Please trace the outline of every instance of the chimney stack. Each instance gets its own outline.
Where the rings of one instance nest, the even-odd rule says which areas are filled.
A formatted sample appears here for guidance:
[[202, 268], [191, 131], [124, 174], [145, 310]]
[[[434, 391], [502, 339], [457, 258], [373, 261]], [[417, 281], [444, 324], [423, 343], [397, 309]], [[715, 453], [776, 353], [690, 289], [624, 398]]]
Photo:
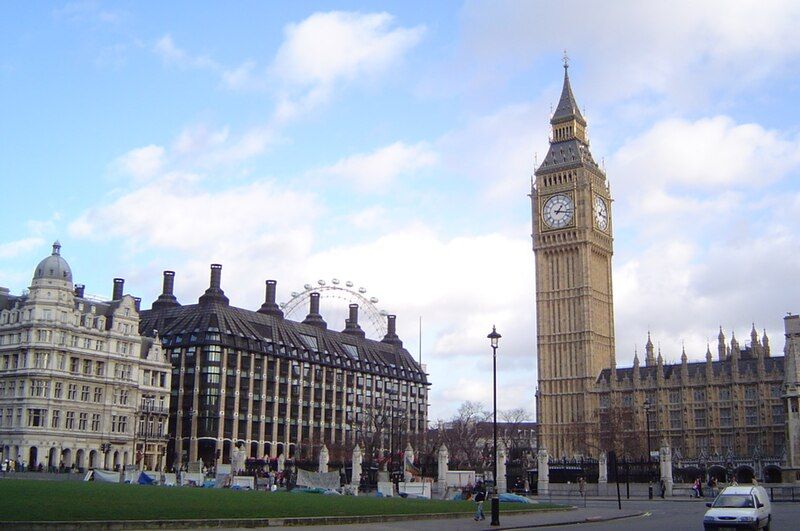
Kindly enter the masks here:
[[163, 272], [163, 284], [162, 293], [152, 305], [152, 309], [155, 310], [177, 306], [180, 306], [176, 298], [173, 293], [175, 272], [167, 270]]
[[357, 304], [349, 304], [349, 317], [346, 321], [346, 326], [342, 333], [356, 336], [364, 338], [365, 334], [358, 323], [358, 308], [359, 308]]
[[124, 284], [124, 279], [120, 278], [114, 278], [113, 281], [114, 283], [112, 300], [114, 301], [121, 300], [123, 296]]
[[325, 329], [327, 329], [327, 324], [319, 313], [319, 303], [320, 295], [317, 291], [310, 294], [310, 308], [309, 313], [304, 320], [303, 323]]
[[277, 282], [274, 280], [266, 280], [266, 290], [265, 301], [257, 312], [263, 314], [276, 316], [277, 317], [282, 317], [285, 315], [276, 302], [276, 286]]
[[224, 292], [221, 288], [221, 273], [222, 265], [218, 264], [211, 264], [210, 284], [204, 295], [200, 297], [199, 304], [218, 303], [226, 306], [229, 305], [229, 299], [225, 296]]
[[140, 297], [136, 297], [134, 298], [135, 304], [135, 309], [137, 312], [137, 314], [140, 310], [141, 303], [141, 299]]
[[85, 286], [86, 285], [80, 284], [75, 284], [74, 289], [75, 296], [78, 298], [84, 298]]
[[396, 315], [387, 315], [387, 333], [381, 342], [397, 346], [402, 347], [403, 343], [399, 338], [396, 332]]

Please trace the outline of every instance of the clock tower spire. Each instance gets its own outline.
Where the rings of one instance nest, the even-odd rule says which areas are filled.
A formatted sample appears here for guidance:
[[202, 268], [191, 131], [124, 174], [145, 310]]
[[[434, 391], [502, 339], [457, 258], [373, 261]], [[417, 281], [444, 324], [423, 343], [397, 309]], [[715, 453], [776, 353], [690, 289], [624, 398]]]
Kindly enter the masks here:
[[532, 201], [532, 234], [535, 259], [537, 348], [539, 398], [537, 416], [542, 444], [552, 456], [597, 455], [600, 450], [597, 397], [590, 391], [601, 371], [614, 367], [614, 330], [611, 261], [613, 253], [611, 198], [605, 174], [592, 157], [586, 132], [586, 121], [580, 111], [571, 87], [568, 58], [565, 53], [563, 86], [559, 102], [550, 120], [552, 131], [548, 153], [536, 170], [530, 197]]

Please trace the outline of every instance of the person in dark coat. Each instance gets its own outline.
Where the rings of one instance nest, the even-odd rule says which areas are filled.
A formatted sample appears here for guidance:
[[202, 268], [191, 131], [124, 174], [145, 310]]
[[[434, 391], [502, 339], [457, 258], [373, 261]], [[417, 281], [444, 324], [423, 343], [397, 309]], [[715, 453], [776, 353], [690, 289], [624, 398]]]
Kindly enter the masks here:
[[483, 509], [483, 503], [485, 500], [485, 491], [482, 489], [478, 489], [475, 493], [474, 498], [475, 503], [476, 501], [476, 512], [474, 517], [474, 521], [485, 520]]

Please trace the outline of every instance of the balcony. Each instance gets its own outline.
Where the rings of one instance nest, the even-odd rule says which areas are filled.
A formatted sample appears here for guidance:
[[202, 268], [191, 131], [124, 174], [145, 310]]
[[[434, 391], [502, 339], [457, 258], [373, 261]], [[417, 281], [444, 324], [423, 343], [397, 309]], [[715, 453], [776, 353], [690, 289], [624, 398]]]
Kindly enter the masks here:
[[163, 415], [169, 415], [169, 410], [167, 407], [147, 402], [139, 403], [138, 413], [142, 414]]
[[166, 440], [169, 438], [168, 434], [161, 432], [155, 428], [151, 429], [144, 428], [146, 429], [138, 429], [136, 433], [136, 439], [157, 440]]

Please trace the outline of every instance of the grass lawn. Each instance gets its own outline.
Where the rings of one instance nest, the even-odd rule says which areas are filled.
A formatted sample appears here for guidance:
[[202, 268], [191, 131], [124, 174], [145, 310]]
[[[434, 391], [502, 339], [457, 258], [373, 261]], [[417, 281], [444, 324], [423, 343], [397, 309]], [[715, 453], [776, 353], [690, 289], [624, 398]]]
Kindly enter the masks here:
[[[474, 511], [474, 502], [423, 500], [366, 496], [330, 496], [306, 493], [232, 491], [227, 489], [213, 489], [147, 486], [88, 482], [19, 480], [0, 480], [0, 521], [149, 520], [224, 518], [275, 518], [295, 516], [331, 516], [454, 513], [470, 513]], [[501, 511], [532, 511], [559, 506], [548, 504], [524, 504], [502, 503]]]

